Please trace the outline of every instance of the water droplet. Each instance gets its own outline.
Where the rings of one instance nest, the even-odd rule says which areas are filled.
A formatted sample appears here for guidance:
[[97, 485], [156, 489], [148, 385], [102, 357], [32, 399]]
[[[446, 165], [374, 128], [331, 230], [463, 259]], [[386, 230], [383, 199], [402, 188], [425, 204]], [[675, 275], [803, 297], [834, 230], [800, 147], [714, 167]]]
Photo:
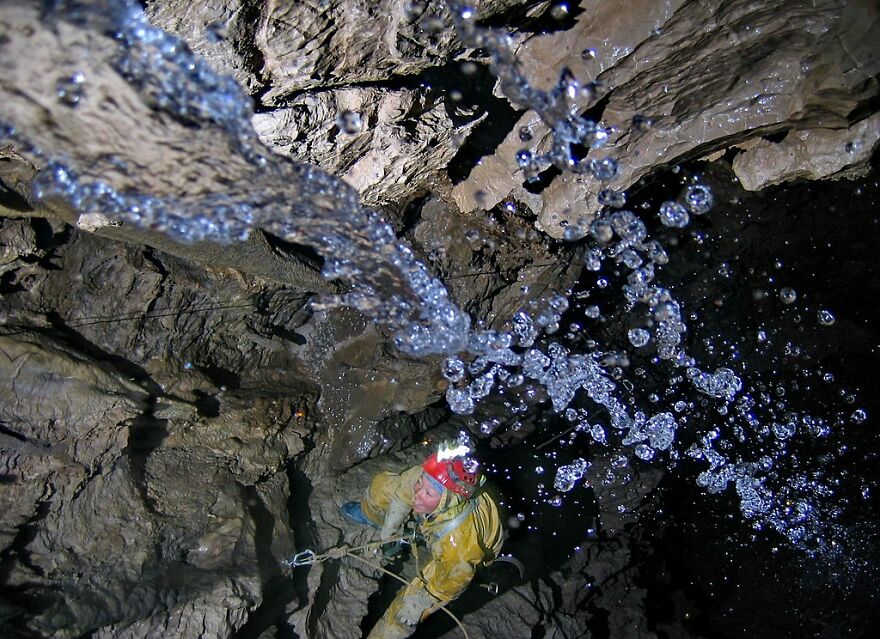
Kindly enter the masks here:
[[363, 123], [360, 113], [347, 110], [339, 114], [336, 123], [338, 128], [343, 132], [349, 135], [354, 135], [360, 132], [363, 128]]
[[85, 75], [81, 72], [76, 72], [71, 75], [59, 78], [56, 83], [56, 94], [60, 101], [67, 106], [74, 107], [78, 105], [85, 95], [84, 82], [85, 84]]
[[589, 163], [589, 168], [594, 177], [602, 181], [610, 181], [617, 175], [618, 169], [617, 161], [610, 157], [598, 159], [591, 159]]
[[793, 422], [788, 422], [783, 424], [779, 423], [773, 423], [772, 428], [773, 433], [778, 439], [783, 440], [788, 438], [795, 434], [797, 425]]
[[667, 201], [662, 204], [659, 211], [660, 222], [665, 226], [675, 228], [682, 228], [688, 225], [689, 221], [689, 215], [687, 210], [684, 206], [677, 202], [671, 201]]
[[863, 409], [855, 409], [850, 418], [851, 422], [855, 424], [860, 424], [864, 423], [867, 419], [867, 412]]
[[475, 75], [478, 71], [478, 65], [475, 63], [470, 61], [466, 61], [461, 63], [460, 68], [462, 74], [468, 76]]
[[654, 456], [655, 450], [649, 446], [645, 444], [640, 444], [635, 447], [634, 451], [636, 456], [641, 459], [645, 461], [651, 460]]
[[587, 48], [582, 51], [581, 56], [582, 60], [591, 60], [597, 58], [597, 50], [594, 48]]
[[554, 488], [560, 492], [569, 492], [574, 486], [583, 476], [591, 464], [582, 458], [578, 458], [572, 462], [572, 464], [560, 466], [554, 480]]
[[532, 163], [533, 156], [531, 152], [525, 149], [521, 149], [516, 154], [516, 160], [518, 165], [522, 168], [528, 168]]
[[590, 225], [590, 233], [598, 242], [605, 243], [609, 242], [613, 237], [613, 229], [610, 223], [606, 220], [596, 219]]
[[646, 345], [650, 339], [650, 333], [646, 330], [642, 328], [636, 328], [628, 331], [628, 338], [631, 344], [636, 347], [641, 347]]
[[465, 371], [465, 366], [461, 359], [451, 357], [446, 359], [444, 363], [442, 373], [445, 378], [451, 382], [458, 382], [464, 377]]
[[817, 314], [819, 323], [825, 326], [830, 326], [834, 324], [836, 320], [836, 318], [832, 312], [825, 309], [820, 309]]
[[476, 12], [473, 8], [468, 6], [463, 6], [459, 11], [460, 17], [464, 20], [471, 20], [476, 17]]
[[714, 198], [711, 190], [705, 185], [690, 185], [686, 190], [684, 199], [686, 207], [692, 214], [699, 215], [707, 213], [713, 206], [714, 202]]
[[551, 17], [556, 20], [563, 20], [568, 17], [570, 12], [569, 7], [567, 3], [560, 3], [555, 5], [551, 8], [550, 13]]
[[632, 119], [632, 127], [638, 131], [644, 131], [651, 128], [654, 123], [653, 119], [646, 116], [636, 114]]
[[795, 302], [797, 298], [797, 292], [793, 288], [785, 287], [779, 290], [779, 297], [780, 301], [784, 304], [789, 305]]

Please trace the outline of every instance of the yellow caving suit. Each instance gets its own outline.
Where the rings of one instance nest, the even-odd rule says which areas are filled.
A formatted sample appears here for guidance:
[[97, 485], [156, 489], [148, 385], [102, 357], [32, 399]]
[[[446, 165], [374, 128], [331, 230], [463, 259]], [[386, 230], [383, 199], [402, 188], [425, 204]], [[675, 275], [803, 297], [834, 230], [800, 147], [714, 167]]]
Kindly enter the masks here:
[[[425, 538], [432, 557], [406, 588], [400, 591], [383, 616], [370, 633], [367, 639], [402, 639], [409, 636], [416, 628], [401, 622], [398, 616], [405, 601], [415, 596], [426, 603], [422, 618], [433, 612], [440, 606], [458, 597], [469, 585], [478, 566], [491, 564], [499, 553], [503, 540], [498, 507], [490, 496], [481, 491], [471, 500], [466, 500], [445, 489], [440, 504], [435, 512], [428, 515], [416, 515], [420, 531]], [[381, 527], [392, 501], [399, 500], [411, 508], [414, 500], [414, 486], [422, 474], [422, 466], [416, 466], [400, 474], [381, 472], [374, 477], [361, 503], [364, 514]], [[465, 511], [470, 511], [455, 525], [450, 522]]]

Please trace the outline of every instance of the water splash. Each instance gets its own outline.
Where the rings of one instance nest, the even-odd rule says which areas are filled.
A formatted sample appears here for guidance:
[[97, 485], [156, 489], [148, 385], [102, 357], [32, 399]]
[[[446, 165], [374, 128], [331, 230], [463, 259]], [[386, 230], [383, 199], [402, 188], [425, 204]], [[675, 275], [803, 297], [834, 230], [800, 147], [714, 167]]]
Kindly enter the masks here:
[[[321, 299], [320, 308], [347, 305], [394, 328], [396, 347], [414, 356], [465, 351], [470, 330], [470, 317], [450, 302], [446, 289], [396, 236], [375, 212], [361, 208], [356, 190], [316, 168], [274, 156], [259, 140], [251, 124], [252, 103], [232, 78], [217, 74], [178, 39], [150, 25], [137, 5], [130, 1], [96, 2], [57, 2], [41, 18], [46, 23], [66, 20], [113, 38], [117, 46], [112, 68], [154, 109], [197, 128], [212, 126], [224, 131], [233, 149], [251, 166], [238, 184], [218, 193], [166, 196], [117, 189], [82, 167], [73, 167], [62, 155], [50, 156], [51, 149], [40, 149], [30, 141], [38, 136], [11, 123], [3, 127], [4, 141], [24, 151], [45, 165], [33, 182], [33, 196], [40, 201], [60, 200], [81, 213], [99, 212], [115, 220], [144, 229], [157, 231], [185, 243], [209, 241], [226, 244], [245, 240], [253, 228], [261, 228], [289, 242], [312, 246], [327, 258], [322, 273], [329, 279], [341, 279], [354, 285], [351, 292]], [[75, 108], [86, 98], [84, 74], [78, 71], [59, 84], [58, 99]], [[73, 107], [70, 118], [78, 117]]]
[[[112, 67], [155, 109], [196, 127], [212, 125], [223, 131], [238, 154], [251, 168], [247, 185], [212, 194], [163, 196], [116, 189], [84, 169], [31, 144], [33, 133], [7, 124], [0, 131], [5, 142], [24, 150], [45, 166], [33, 183], [37, 200], [60, 200], [82, 213], [95, 212], [187, 242], [212, 241], [227, 243], [245, 240], [252, 228], [261, 228], [287, 241], [312, 246], [326, 257], [322, 275], [352, 284], [351, 292], [321, 299], [320, 306], [348, 305], [394, 328], [396, 347], [414, 356], [445, 354], [442, 372], [450, 383], [445, 396], [453, 411], [467, 416], [499, 388], [518, 389], [525, 400], [543, 391], [557, 413], [569, 414], [577, 432], [587, 434], [593, 442], [617, 448], [628, 447], [640, 461], [654, 460], [661, 451], [676, 456], [678, 433], [687, 431], [686, 406], [650, 415], [627, 407], [615, 372], [626, 357], [594, 346], [578, 354], [552, 338], [570, 304], [564, 295], [555, 295], [534, 306], [519, 310], [501, 330], [476, 331], [468, 315], [451, 303], [445, 288], [375, 213], [361, 208], [356, 191], [316, 168], [273, 156], [259, 141], [251, 126], [252, 104], [231, 79], [216, 74], [177, 39], [149, 25], [134, 2], [57, 2], [43, 20], [75, 20], [113, 38], [119, 49]], [[697, 440], [685, 454], [703, 465], [696, 482], [712, 494], [735, 488], [744, 518], [777, 530], [794, 543], [817, 549], [827, 544], [827, 515], [816, 506], [833, 491], [822, 478], [799, 473], [771, 488], [768, 480], [786, 448], [749, 460], [735, 458], [724, 444], [731, 438], [787, 443], [804, 432], [821, 438], [824, 427], [795, 414], [782, 421], [756, 417], [750, 388], [732, 368], [703, 371], [682, 345], [687, 329], [681, 306], [670, 290], [654, 283], [660, 268], [670, 261], [664, 246], [650, 237], [646, 223], [634, 211], [624, 209], [626, 194], [611, 192], [604, 197], [605, 207], [587, 227], [571, 229], [566, 239], [590, 242], [584, 265], [589, 272], [602, 272], [610, 263], [627, 271], [621, 291], [628, 309], [646, 308], [651, 324], [628, 331], [629, 342], [636, 348], [653, 348], [659, 363], [684, 372], [684, 378], [709, 401], [718, 402], [719, 415], [734, 407], [723, 427], [688, 435]], [[608, 129], [580, 114], [581, 105], [597, 96], [596, 85], [581, 85], [569, 70], [561, 71], [558, 83], [549, 92], [535, 89], [521, 71], [508, 34], [478, 26], [475, 11], [458, 2], [448, 2], [459, 34], [466, 46], [487, 50], [502, 91], [515, 103], [535, 110], [552, 133], [548, 151], [538, 154], [523, 148], [516, 159], [528, 181], [550, 166], [608, 181], [619, 171], [614, 157], [577, 159], [573, 150], [578, 146], [597, 150], [608, 142]], [[714, 197], [706, 185], [696, 184], [660, 206], [658, 217], [665, 227], [680, 229], [712, 208]], [[56, 95], [73, 119], [89, 96], [89, 77], [77, 72], [57, 80]], [[585, 460], [557, 471], [560, 492], [570, 492], [589, 464]], [[575, 403], [581, 398], [603, 408], [607, 416], [604, 427]], [[782, 288], [778, 294], [784, 304], [793, 304], [798, 297], [793, 288]], [[340, 115], [344, 128], [363, 125], [352, 113]], [[600, 318], [600, 306], [592, 304], [584, 314], [589, 318]], [[602, 276], [595, 286], [607, 289], [610, 281]], [[853, 422], [865, 421], [864, 412], [854, 411]], [[526, 405], [513, 402], [515, 412]]]

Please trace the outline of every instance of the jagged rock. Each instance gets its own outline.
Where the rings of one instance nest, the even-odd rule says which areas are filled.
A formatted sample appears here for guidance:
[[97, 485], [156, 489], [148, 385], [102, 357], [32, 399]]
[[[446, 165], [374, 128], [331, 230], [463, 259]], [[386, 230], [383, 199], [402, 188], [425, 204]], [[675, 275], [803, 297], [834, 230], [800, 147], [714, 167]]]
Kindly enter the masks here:
[[748, 190], [758, 190], [769, 186], [796, 179], [814, 179], [850, 177], [866, 174], [870, 160], [880, 141], [880, 116], [876, 114], [846, 129], [811, 129], [790, 131], [782, 141], [774, 143], [764, 140], [734, 158], [733, 169], [742, 186]]
[[[345, 88], [332, 91], [312, 92], [298, 96], [281, 108], [255, 115], [253, 119], [255, 128], [263, 141], [277, 151], [314, 164], [342, 178], [359, 192], [363, 202], [373, 206], [401, 201], [427, 184], [429, 178], [441, 173], [455, 154], [461, 142], [486, 115], [467, 118], [459, 125], [454, 124], [441, 97], [427, 89], [395, 90], [380, 88]], [[352, 119], [347, 130], [344, 118]]]
[[151, 23], [178, 37], [207, 60], [220, 72], [232, 76], [243, 88], [252, 93], [262, 88], [261, 52], [256, 43], [257, 31], [266, 24], [260, 19], [264, 11], [271, 11], [271, 7], [260, 5], [265, 3], [237, 0], [215, 3], [194, 3], [176, 0], [147, 0], [145, 9]]
[[[466, 616], [462, 619], [470, 639], [487, 639], [501, 636], [511, 639], [531, 639], [536, 628], [546, 629], [555, 626], [553, 616], [554, 603], [553, 590], [545, 583], [541, 581], [535, 584], [517, 586], [494, 598], [480, 608], [478, 614]], [[442, 635], [443, 639], [459, 639], [463, 636], [458, 627]], [[554, 636], [551, 629], [545, 636], [550, 637]], [[572, 627], [568, 630], [578, 630]]]
[[[486, 115], [472, 112], [423, 83], [418, 89], [394, 89], [386, 85], [391, 81], [407, 83], [420, 72], [448, 64], [459, 46], [442, 2], [407, 3], [396, 0], [379, 2], [339, 1], [281, 6], [263, 2], [200, 6], [174, 0], [161, 0], [148, 3], [148, 15], [153, 23], [180, 37], [222, 72], [229, 73], [252, 93], [257, 93], [260, 104], [276, 108], [255, 114], [254, 125], [263, 140], [274, 150], [317, 165], [347, 181], [359, 191], [363, 202], [372, 205], [400, 201], [443, 171], [469, 133]], [[540, 14], [549, 3], [545, 1], [490, 0], [479, 3], [480, 15], [491, 18], [513, 11], [529, 17]], [[347, 133], [338, 121], [349, 114], [360, 122]]]
[[[380, 2], [333, 0], [316, 3], [233, 2], [203, 6], [177, 0], [155, 0], [148, 3], [148, 14], [155, 24], [179, 36], [221, 70], [230, 72], [251, 91], [262, 90], [260, 100], [264, 105], [281, 106], [292, 96], [303, 91], [354, 84], [377, 83], [396, 76], [412, 76], [429, 67], [443, 65], [458, 45], [443, 3], [437, 0], [420, 3], [386, 0]], [[545, 0], [486, 0], [478, 4], [482, 15], [492, 17], [514, 9], [528, 15], [540, 13], [549, 3]]]
[[575, 247], [570, 251], [555, 251], [547, 238], [534, 231], [529, 220], [513, 202], [496, 210], [492, 217], [461, 214], [455, 208], [437, 198], [429, 198], [414, 208], [419, 214], [410, 235], [412, 244], [422, 253], [448, 287], [453, 299], [475, 317], [496, 328], [530, 303], [567, 289], [573, 285], [580, 270], [581, 249]]
[[171, 636], [192, 639], [209, 636], [219, 637], [230, 636], [243, 626], [247, 618], [248, 612], [253, 606], [258, 587], [256, 580], [243, 584], [238, 580], [222, 579], [209, 590], [192, 598], [174, 604], [171, 609], [131, 623], [114, 624], [97, 630], [92, 636], [103, 639], [135, 639], [145, 637]]
[[31, 224], [23, 220], [0, 219], [0, 270], [0, 274], [23, 267], [22, 258], [38, 259], [44, 255], [45, 251], [38, 246], [36, 232]]
[[[873, 78], [880, 65], [875, 46], [877, 21], [864, 16], [877, 14], [872, 3], [844, 3], [828, 0], [807, 7], [798, 2], [769, 9], [743, 1], [703, 3], [684, 3], [671, 14], [672, 5], [657, 6], [669, 18], [652, 31], [647, 28], [653, 23], [633, 19], [643, 37], [623, 56], [612, 55], [617, 61], [597, 75], [607, 89], [607, 104], [600, 119], [614, 129], [608, 146], [590, 152], [587, 157], [614, 156], [621, 169], [616, 178], [607, 183], [588, 176], [562, 175], [543, 190], [538, 226], [555, 237], [561, 237], [564, 227], [599, 210], [597, 195], [602, 188], [626, 189], [657, 168], [704, 155], [747, 139], [792, 128], [827, 127], [846, 128], [851, 118], [879, 92]], [[506, 155], [483, 159], [486, 167], [456, 187], [457, 201], [465, 211], [477, 206], [472, 193], [485, 190], [481, 174], [491, 180], [518, 175], [511, 150], [520, 127], [515, 127], [502, 147]], [[583, 49], [566, 43], [568, 34], [557, 34], [555, 51], [571, 52], [565, 61], [574, 71], [584, 63], [576, 58]], [[515, 180], [507, 178], [508, 187], [492, 186], [492, 193], [516, 192]], [[635, 115], [650, 119], [652, 126], [641, 129], [631, 124]], [[540, 148], [544, 137], [536, 126], [530, 148]], [[585, 13], [580, 20], [592, 24], [593, 14]]]
[[385, 339], [357, 313], [343, 311], [328, 317], [321, 313], [302, 332], [305, 341], [301, 356], [321, 382], [321, 397], [318, 403], [322, 421], [329, 430], [319, 443], [321, 470], [313, 469], [314, 474], [338, 472], [367, 457], [372, 451], [383, 447], [376, 425], [384, 418], [401, 413], [414, 413], [437, 400], [441, 386], [436, 362], [387, 357]]
[[[517, 49], [527, 76], [537, 87], [547, 90], [556, 83], [560, 69], [568, 67], [585, 83], [600, 79], [602, 73], [615, 66], [624, 58], [631, 55], [672, 17], [685, 0], [658, 2], [650, 0], [637, 0], [626, 12], [608, 3], [592, 2], [588, 8], [577, 16], [575, 25], [570, 29], [523, 38]], [[532, 194], [523, 187], [524, 178], [515, 158], [516, 152], [524, 148], [541, 148], [548, 133], [547, 127], [532, 110], [524, 113], [492, 155], [482, 159], [465, 180], [456, 185], [453, 192], [456, 204], [463, 211], [491, 208], [508, 196], [525, 203], [537, 214], [542, 209], [545, 196]], [[583, 109], [591, 105], [588, 96], [579, 96], [579, 104]], [[527, 144], [519, 135], [525, 129], [532, 138]]]
[[125, 445], [126, 431], [125, 422], [138, 414], [136, 403], [128, 397], [141, 395], [141, 390], [117, 372], [50, 338], [27, 332], [16, 335], [1, 335], [0, 343], [4, 363], [0, 369], [3, 396], [15, 401], [4, 401], [0, 407], [0, 420], [3, 424], [0, 452], [4, 488], [0, 496], [3, 506], [0, 512], [0, 541], [4, 550], [15, 544], [26, 521], [40, 521], [46, 514], [40, 511], [54, 501], [56, 492], [69, 499], [105, 466], [112, 465]]

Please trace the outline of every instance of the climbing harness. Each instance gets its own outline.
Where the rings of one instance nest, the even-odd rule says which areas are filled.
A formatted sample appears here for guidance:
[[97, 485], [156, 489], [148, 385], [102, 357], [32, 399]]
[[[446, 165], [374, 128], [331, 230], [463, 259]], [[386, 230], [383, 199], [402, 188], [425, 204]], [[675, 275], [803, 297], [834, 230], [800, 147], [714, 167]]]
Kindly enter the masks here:
[[[402, 542], [406, 544], [412, 544], [411, 540], [402, 536], [387, 540], [383, 540], [356, 547], [350, 547], [345, 544], [331, 549], [323, 553], [317, 553], [309, 548], [299, 552], [289, 559], [281, 560], [282, 565], [293, 568], [321, 563], [329, 559], [352, 558], [367, 564], [376, 569], [408, 586], [411, 584], [395, 573], [385, 568], [379, 564], [356, 553], [378, 549], [383, 545], [390, 542]], [[446, 604], [441, 604], [436, 608], [441, 610], [453, 619], [461, 631], [465, 639], [470, 639], [465, 627], [457, 616], [446, 608]], [[493, 594], [497, 594], [497, 584], [494, 591], [490, 590]]]

